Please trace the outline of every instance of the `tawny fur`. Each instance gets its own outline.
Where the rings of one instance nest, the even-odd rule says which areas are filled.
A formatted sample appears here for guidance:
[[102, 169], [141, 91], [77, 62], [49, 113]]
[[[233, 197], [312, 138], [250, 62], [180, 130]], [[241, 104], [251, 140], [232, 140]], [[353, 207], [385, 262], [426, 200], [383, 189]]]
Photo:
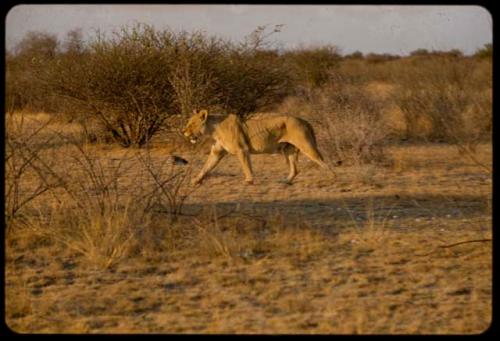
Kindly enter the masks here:
[[325, 162], [317, 147], [314, 131], [311, 125], [303, 119], [294, 116], [276, 115], [242, 121], [235, 115], [230, 115], [226, 117], [209, 115], [205, 109], [195, 113], [188, 122], [183, 132], [194, 144], [199, 136], [210, 135], [215, 142], [212, 146], [210, 154], [203, 168], [193, 182], [198, 184], [218, 163], [226, 153], [234, 155], [239, 159], [246, 181], [250, 183], [253, 181], [253, 173], [251, 167], [250, 154], [269, 153], [283, 153], [290, 170], [286, 182], [290, 184], [297, 174], [296, 164], [299, 152], [303, 153], [314, 162], [333, 173], [330, 168]]

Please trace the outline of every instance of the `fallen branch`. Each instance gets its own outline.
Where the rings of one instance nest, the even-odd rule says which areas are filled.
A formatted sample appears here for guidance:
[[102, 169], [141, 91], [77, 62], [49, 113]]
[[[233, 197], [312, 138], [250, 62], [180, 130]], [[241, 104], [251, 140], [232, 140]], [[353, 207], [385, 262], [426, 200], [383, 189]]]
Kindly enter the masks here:
[[424, 254], [414, 254], [417, 256], [427, 256], [434, 253], [440, 249], [449, 248], [464, 244], [469, 243], [485, 242], [489, 242], [493, 240], [490, 238], [485, 238], [487, 239], [468, 240], [446, 245], [441, 245], [437, 247], [432, 251], [428, 253]]

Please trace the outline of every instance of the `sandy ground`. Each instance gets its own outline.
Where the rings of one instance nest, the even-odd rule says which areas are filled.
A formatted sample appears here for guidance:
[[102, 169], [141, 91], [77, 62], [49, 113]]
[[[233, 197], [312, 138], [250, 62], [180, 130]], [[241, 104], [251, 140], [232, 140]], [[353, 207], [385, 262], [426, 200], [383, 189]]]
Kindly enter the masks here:
[[[389, 166], [338, 167], [335, 180], [302, 155], [299, 160], [299, 174], [292, 186], [278, 182], [289, 172], [282, 155], [254, 155], [252, 159], [256, 182], [252, 185], [245, 184], [236, 158], [227, 156], [207, 179], [189, 195], [184, 204], [182, 219], [176, 225], [175, 234], [191, 242], [145, 255], [126, 257], [109, 269], [99, 270], [86, 266], [84, 257], [50, 240], [41, 240], [25, 230], [11, 236], [6, 251], [6, 322], [16, 332], [157, 333], [326, 333], [330, 334], [373, 333], [479, 333], [488, 328], [491, 320], [491, 242], [484, 241], [491, 238], [491, 176], [449, 145], [410, 145], [388, 148]], [[201, 168], [206, 156], [187, 151], [181, 153], [195, 172]], [[491, 145], [482, 145], [479, 152], [484, 163], [491, 164]], [[132, 183], [140, 181], [141, 173], [131, 167], [124, 181]], [[157, 147], [151, 154], [155, 162], [161, 162], [167, 152]], [[160, 216], [156, 227], [167, 230], [171, 228], [166, 218]], [[120, 152], [101, 150], [102, 158], [118, 157]]]

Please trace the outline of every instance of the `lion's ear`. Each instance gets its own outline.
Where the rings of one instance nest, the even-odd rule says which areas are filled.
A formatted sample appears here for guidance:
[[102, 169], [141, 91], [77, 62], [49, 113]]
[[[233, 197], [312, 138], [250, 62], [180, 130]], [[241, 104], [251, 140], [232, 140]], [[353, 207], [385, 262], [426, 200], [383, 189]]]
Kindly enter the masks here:
[[208, 111], [206, 110], [200, 110], [200, 112], [199, 113], [204, 121], [207, 119], [208, 115]]
[[193, 111], [193, 115], [194, 113], [196, 115], [198, 112], [195, 108]]

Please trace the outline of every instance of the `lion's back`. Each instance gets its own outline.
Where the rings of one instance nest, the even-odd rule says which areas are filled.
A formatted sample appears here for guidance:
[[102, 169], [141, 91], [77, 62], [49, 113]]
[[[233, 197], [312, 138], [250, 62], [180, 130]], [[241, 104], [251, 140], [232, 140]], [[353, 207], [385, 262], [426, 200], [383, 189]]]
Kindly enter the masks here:
[[309, 122], [299, 117], [284, 115], [273, 115], [268, 117], [256, 118], [252, 118], [245, 123], [248, 127], [248, 135], [254, 150], [258, 152], [275, 152], [279, 150], [283, 142], [287, 142], [298, 141], [301, 146], [304, 143], [309, 143], [316, 144], [313, 129]]
[[216, 137], [225, 148], [232, 151], [242, 147], [248, 147], [249, 151], [256, 153], [274, 153], [280, 151], [280, 143], [290, 140], [308, 140], [302, 142], [316, 143], [312, 127], [309, 122], [299, 117], [275, 114], [277, 115], [257, 115], [244, 122], [235, 115], [229, 115], [224, 121], [220, 122], [217, 128]]

